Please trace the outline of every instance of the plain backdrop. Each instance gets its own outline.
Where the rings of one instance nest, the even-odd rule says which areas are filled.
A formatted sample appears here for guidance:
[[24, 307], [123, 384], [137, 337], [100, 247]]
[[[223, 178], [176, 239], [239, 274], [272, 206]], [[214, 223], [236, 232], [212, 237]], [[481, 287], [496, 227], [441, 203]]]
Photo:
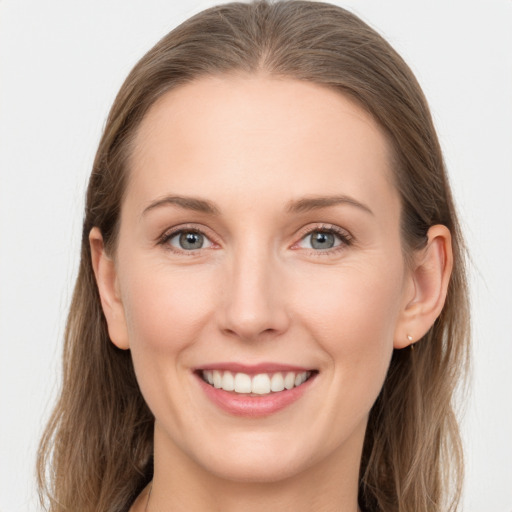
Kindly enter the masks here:
[[[215, 2], [194, 0], [88, 0], [84, 2], [64, 0], [0, 0], [0, 512], [37, 511], [33, 468], [37, 445], [58, 389], [63, 328], [77, 267], [84, 193], [93, 158], [109, 108], [120, 85], [133, 65], [157, 40], [182, 21]], [[386, 37], [410, 64], [426, 93], [437, 126], [471, 255], [472, 314], [474, 333], [472, 389], [463, 424], [467, 463], [464, 512], [512, 512], [512, 51], [512, 0], [432, 0], [428, 2], [405, 0], [353, 0], [335, 2], [356, 12]]]

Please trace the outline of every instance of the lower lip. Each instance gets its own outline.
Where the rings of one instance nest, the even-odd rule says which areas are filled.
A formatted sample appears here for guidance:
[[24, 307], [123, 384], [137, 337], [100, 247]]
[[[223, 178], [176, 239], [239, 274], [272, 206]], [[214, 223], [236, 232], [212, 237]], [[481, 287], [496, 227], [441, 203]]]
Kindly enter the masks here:
[[207, 397], [214, 403], [223, 410], [233, 415], [247, 417], [261, 417], [270, 415], [283, 409], [295, 402], [309, 389], [318, 374], [314, 373], [309, 379], [299, 386], [288, 390], [284, 390], [280, 392], [274, 392], [264, 395], [256, 395], [240, 394], [223, 390], [215, 387], [205, 382], [200, 376], [196, 374], [198, 380]]

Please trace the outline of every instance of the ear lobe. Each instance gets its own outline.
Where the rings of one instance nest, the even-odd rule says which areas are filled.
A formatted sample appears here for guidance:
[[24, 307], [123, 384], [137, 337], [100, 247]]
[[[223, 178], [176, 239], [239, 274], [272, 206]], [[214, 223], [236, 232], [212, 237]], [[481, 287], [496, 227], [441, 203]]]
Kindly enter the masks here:
[[107, 321], [109, 335], [112, 342], [120, 349], [128, 349], [129, 347], [125, 314], [118, 287], [116, 270], [114, 260], [106, 253], [101, 232], [98, 227], [93, 227], [89, 235], [92, 264], [101, 301], [103, 311]]
[[418, 340], [426, 334], [440, 314], [444, 306], [453, 265], [453, 258], [450, 232], [445, 225], [436, 225], [429, 228], [427, 245], [415, 254], [413, 260], [413, 267], [410, 272], [411, 286], [413, 290], [412, 297], [408, 297], [406, 305], [402, 311], [395, 335], [394, 348], [400, 349], [410, 345]]

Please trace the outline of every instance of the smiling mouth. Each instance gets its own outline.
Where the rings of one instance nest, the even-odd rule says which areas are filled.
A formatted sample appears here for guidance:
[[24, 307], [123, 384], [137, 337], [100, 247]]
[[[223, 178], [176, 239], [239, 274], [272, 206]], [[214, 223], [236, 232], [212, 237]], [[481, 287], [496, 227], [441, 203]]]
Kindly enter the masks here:
[[301, 372], [297, 371], [262, 373], [251, 375], [244, 373], [219, 370], [199, 370], [198, 375], [207, 383], [215, 388], [239, 394], [258, 396], [267, 395], [293, 389], [300, 386], [318, 372], [314, 370]]

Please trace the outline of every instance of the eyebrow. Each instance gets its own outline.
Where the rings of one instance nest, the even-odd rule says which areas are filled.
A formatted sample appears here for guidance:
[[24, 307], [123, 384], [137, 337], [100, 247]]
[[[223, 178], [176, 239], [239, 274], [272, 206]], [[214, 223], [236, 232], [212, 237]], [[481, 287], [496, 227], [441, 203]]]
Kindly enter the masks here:
[[151, 203], [143, 210], [142, 215], [143, 216], [153, 209], [164, 206], [171, 205], [177, 206], [184, 209], [215, 215], [219, 215], [220, 212], [218, 208], [210, 201], [198, 198], [182, 196], [177, 196], [171, 195], [158, 199]]
[[[349, 205], [354, 206], [372, 215], [375, 215], [370, 208], [350, 196], [342, 195], [334, 196], [319, 196], [307, 197], [291, 201], [287, 203], [286, 210], [289, 213], [303, 213], [339, 205]], [[183, 209], [190, 210], [213, 215], [219, 215], [221, 210], [213, 203], [207, 200], [193, 197], [171, 195], [156, 200], [151, 203], [143, 210], [142, 215], [143, 216], [153, 209], [164, 206], [171, 205], [177, 206]]]
[[316, 210], [344, 204], [354, 206], [372, 215], [375, 215], [369, 207], [349, 196], [343, 195], [337, 195], [335, 196], [318, 196], [308, 197], [297, 200], [290, 201], [287, 206], [287, 212], [292, 213], [303, 213]]

